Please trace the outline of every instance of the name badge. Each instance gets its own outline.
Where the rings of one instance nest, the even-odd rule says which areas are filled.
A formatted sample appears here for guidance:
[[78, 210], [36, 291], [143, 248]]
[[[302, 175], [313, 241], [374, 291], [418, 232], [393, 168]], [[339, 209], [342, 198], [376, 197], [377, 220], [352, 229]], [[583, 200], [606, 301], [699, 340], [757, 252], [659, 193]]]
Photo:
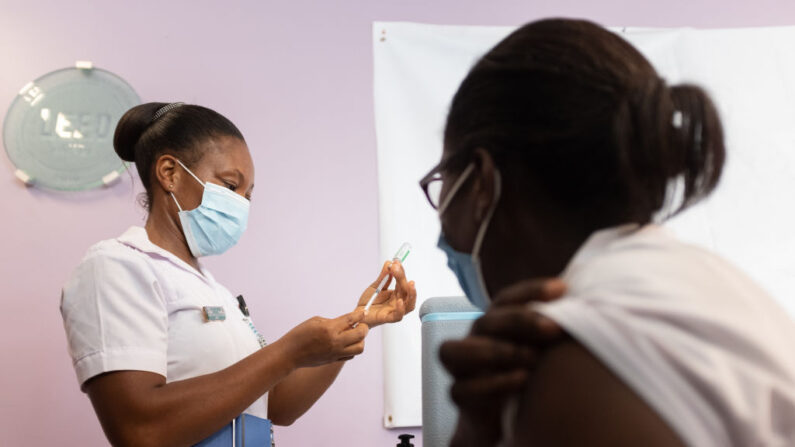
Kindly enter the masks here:
[[204, 306], [202, 309], [204, 320], [205, 322], [216, 321], [224, 321], [226, 318], [225, 309], [221, 306]]

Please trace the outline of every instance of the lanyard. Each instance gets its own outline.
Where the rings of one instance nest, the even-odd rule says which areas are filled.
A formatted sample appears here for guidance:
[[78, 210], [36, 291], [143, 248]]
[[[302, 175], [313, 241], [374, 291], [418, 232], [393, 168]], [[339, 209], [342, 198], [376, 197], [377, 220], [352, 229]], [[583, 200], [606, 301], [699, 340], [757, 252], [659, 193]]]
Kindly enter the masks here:
[[250, 318], [250, 314], [248, 308], [244, 299], [242, 295], [239, 295], [236, 297], [239, 304], [239, 307], [244, 316], [243, 321], [246, 322], [249, 327], [253, 333], [256, 337], [261, 348], [267, 347], [267, 343], [264, 337], [256, 328]]

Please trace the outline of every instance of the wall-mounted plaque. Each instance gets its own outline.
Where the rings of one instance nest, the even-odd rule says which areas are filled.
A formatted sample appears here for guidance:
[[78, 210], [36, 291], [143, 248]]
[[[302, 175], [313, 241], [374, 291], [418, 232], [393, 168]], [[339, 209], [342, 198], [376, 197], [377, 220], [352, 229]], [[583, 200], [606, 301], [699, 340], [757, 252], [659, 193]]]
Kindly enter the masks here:
[[118, 76], [84, 62], [78, 62], [77, 66], [51, 72], [25, 85], [13, 101], [4, 122], [3, 139], [8, 157], [17, 168], [16, 176], [27, 184], [60, 190], [84, 190], [113, 183], [126, 168], [113, 149], [112, 141], [117, 122], [128, 109], [140, 103], [139, 97], [130, 85]]

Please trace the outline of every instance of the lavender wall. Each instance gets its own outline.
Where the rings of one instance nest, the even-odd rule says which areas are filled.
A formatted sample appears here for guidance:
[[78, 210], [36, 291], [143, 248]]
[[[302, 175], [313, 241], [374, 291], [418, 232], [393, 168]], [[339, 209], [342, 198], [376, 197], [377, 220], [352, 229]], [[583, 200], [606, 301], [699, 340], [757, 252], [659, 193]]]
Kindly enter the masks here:
[[[795, 21], [795, 2], [771, 0], [671, 0], [666, 2], [562, 0], [512, 1], [457, 0], [423, 1], [410, 0], [288, 1], [141, 1], [133, 2], [0, 0], [0, 110], [9, 104], [20, 87], [41, 74], [85, 58], [126, 78], [145, 100], [180, 100], [209, 106], [229, 116], [245, 133], [258, 170], [250, 227], [240, 246], [206, 264], [233, 291], [245, 294], [259, 325], [270, 340], [314, 314], [334, 316], [350, 309], [359, 290], [377, 271], [377, 216], [370, 29], [372, 20], [399, 20], [454, 24], [514, 25], [542, 16], [584, 16], [608, 25], [712, 27], [790, 25]], [[144, 214], [134, 201], [141, 187], [128, 176], [113, 188], [77, 194], [56, 194], [23, 187], [15, 180], [11, 163], [0, 156], [0, 203], [3, 211], [0, 262], [0, 444], [12, 446], [106, 445], [87, 398], [79, 392], [66, 350], [58, 307], [59, 289], [88, 246], [143, 221]], [[347, 366], [333, 388], [301, 421], [276, 433], [281, 445], [299, 446], [320, 445], [394, 446], [397, 433], [381, 428], [382, 378], [380, 335], [376, 329], [369, 338], [367, 352]]]

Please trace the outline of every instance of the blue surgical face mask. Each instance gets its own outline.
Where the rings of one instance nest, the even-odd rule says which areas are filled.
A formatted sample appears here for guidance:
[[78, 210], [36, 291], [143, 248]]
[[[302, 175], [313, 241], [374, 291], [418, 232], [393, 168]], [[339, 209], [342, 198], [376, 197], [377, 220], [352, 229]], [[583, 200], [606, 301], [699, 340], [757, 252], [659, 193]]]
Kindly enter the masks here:
[[[448, 260], [448, 267], [453, 271], [460, 285], [470, 302], [482, 310], [486, 310], [491, 302], [482, 273], [479, 256], [485, 234], [501, 194], [501, 179], [499, 171], [495, 171], [495, 190], [493, 203], [484, 218], [476, 235], [471, 254], [457, 251], [450, 246], [441, 231], [437, 246], [446, 253]], [[440, 216], [446, 211], [455, 195], [468, 177], [474, 171], [475, 165], [471, 163], [459, 177], [452, 187], [438, 210]]]
[[250, 204], [249, 200], [222, 186], [208, 182], [203, 182], [180, 161], [176, 161], [195, 179], [205, 188], [200, 205], [196, 209], [184, 211], [172, 192], [171, 195], [178, 207], [180, 221], [189, 249], [194, 257], [199, 257], [223, 253], [237, 243], [247, 226]]

